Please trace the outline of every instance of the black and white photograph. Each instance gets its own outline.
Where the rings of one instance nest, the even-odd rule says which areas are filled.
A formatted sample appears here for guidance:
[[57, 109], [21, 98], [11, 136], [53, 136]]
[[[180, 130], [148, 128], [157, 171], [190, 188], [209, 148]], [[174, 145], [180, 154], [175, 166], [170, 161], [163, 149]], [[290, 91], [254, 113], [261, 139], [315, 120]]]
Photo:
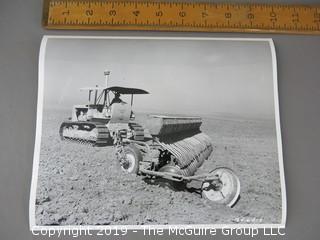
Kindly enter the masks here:
[[44, 36], [40, 46], [36, 135], [29, 209], [30, 229], [53, 227], [75, 227], [86, 226], [94, 228], [109, 226], [126, 226], [133, 229], [148, 225], [165, 227], [175, 225], [220, 227], [225, 225], [229, 226], [284, 227], [286, 220], [286, 194], [283, 163], [278, 95], [276, 53], [272, 39], [254, 38], [191, 38]]

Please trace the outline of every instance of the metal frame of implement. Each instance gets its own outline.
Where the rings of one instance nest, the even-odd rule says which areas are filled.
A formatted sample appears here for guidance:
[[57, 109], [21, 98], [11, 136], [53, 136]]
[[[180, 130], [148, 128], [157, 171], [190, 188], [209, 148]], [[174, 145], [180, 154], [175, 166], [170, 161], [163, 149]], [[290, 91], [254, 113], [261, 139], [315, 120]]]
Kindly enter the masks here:
[[[215, 176], [211, 176], [207, 173], [205, 174], [186, 176], [179, 174], [167, 172], [161, 172], [152, 170], [148, 170], [143, 167], [139, 169], [139, 172], [144, 174], [146, 175], [159, 177], [167, 179], [173, 181], [180, 182], [184, 181], [189, 182], [194, 180], [195, 181], [214, 180], [218, 178]], [[143, 148], [146, 155], [145, 158], [149, 159], [150, 150], [153, 144], [149, 145], [145, 142], [126, 139], [122, 139], [123, 144], [131, 144], [129, 143], [136, 144], [142, 147]], [[159, 141], [155, 144], [159, 145]]]
[[184, 31], [217, 32], [282, 33], [311, 34], [320, 34], [320, 5], [293, 5], [271, 4], [256, 4], [250, 3], [246, 4], [230, 3], [190, 2], [179, 2], [161, 1], [107, 0], [44, 0], [43, 17], [42, 25], [47, 29], [111, 30], [144, 30], [167, 31]]

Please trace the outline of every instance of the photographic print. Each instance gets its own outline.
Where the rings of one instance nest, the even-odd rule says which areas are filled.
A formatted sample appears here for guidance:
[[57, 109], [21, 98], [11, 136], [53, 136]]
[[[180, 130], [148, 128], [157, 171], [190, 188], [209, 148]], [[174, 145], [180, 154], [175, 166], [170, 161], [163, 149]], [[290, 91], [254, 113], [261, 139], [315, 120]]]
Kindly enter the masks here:
[[30, 199], [30, 229], [39, 229], [49, 227], [75, 227], [85, 226], [96, 228], [107, 226], [125, 226], [138, 229], [145, 225], [166, 227], [174, 225], [188, 226], [275, 227], [284, 227], [286, 218], [286, 202], [278, 98], [275, 48], [271, 39], [197, 38], [105, 37], [44, 36], [40, 47], [36, 136]]

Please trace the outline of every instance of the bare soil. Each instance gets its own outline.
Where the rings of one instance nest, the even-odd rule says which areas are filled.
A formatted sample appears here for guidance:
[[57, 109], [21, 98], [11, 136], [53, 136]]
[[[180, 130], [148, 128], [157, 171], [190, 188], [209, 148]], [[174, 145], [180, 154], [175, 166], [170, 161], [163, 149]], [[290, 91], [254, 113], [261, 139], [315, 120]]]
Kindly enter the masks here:
[[[211, 137], [214, 148], [213, 154], [196, 173], [204, 173], [220, 166], [229, 167], [235, 171], [241, 182], [241, 197], [237, 204], [232, 208], [210, 203], [201, 197], [199, 191], [200, 183], [194, 182], [190, 183], [185, 190], [177, 191], [149, 182], [141, 176], [129, 175], [122, 172], [114, 155], [113, 147], [94, 147], [68, 142], [62, 142], [59, 137], [59, 125], [70, 115], [70, 111], [58, 110], [45, 110], [43, 116], [43, 123], [36, 203], [36, 225], [131, 225], [182, 224], [216, 224], [239, 223], [281, 223], [281, 193], [279, 167], [277, 152], [275, 124], [273, 120], [238, 119], [217, 117], [203, 117], [202, 131]], [[139, 115], [137, 120], [142, 122], [146, 115]]]

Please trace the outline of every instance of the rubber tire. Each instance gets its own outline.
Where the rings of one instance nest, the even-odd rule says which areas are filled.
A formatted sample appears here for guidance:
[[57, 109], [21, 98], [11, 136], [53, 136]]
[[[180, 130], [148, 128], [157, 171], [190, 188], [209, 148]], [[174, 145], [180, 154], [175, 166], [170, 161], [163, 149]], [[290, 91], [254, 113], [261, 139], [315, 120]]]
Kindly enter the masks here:
[[216, 201], [209, 197], [209, 196], [203, 189], [206, 182], [206, 181], [203, 182], [201, 187], [202, 193], [202, 197], [210, 201], [210, 202], [222, 204], [232, 207], [236, 204], [240, 196], [240, 181], [238, 177], [236, 175], [231, 169], [223, 167], [219, 167], [221, 168], [217, 168], [210, 172], [210, 174], [215, 174], [215, 172], [223, 170], [229, 174], [229, 178], [231, 181], [231, 191], [229, 191], [226, 195], [224, 199], [218, 200]]
[[139, 149], [134, 145], [132, 144], [130, 144], [124, 147], [124, 154], [129, 154], [134, 157], [134, 166], [132, 170], [129, 171], [125, 170], [121, 165], [121, 169], [125, 172], [131, 174], [138, 174], [139, 170], [139, 164], [142, 159], [143, 158], [141, 153]]

